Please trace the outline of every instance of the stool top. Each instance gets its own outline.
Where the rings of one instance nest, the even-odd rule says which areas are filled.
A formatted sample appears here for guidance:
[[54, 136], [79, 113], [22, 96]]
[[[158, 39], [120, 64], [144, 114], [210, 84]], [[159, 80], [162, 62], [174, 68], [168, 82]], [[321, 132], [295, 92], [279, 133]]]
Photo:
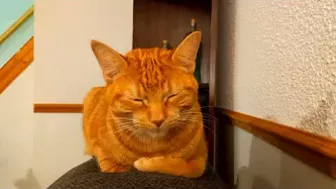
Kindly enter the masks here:
[[46, 189], [87, 189], [91, 188], [100, 189], [227, 189], [227, 187], [215, 172], [208, 166], [203, 176], [196, 179], [191, 179], [162, 174], [141, 172], [136, 170], [133, 170], [129, 172], [121, 173], [101, 173], [95, 160], [93, 159], [81, 164], [67, 172]]

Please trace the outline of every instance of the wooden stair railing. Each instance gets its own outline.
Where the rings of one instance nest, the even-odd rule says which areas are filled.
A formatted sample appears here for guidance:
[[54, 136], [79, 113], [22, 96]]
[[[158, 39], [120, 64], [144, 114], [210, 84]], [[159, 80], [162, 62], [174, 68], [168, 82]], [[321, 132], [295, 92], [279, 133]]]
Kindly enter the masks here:
[[34, 37], [30, 38], [25, 44], [5, 65], [1, 67], [0, 72], [0, 94], [21, 74], [32, 62], [34, 58]]
[[[225, 127], [236, 126], [245, 130], [257, 137], [273, 145], [283, 151], [296, 158], [319, 171], [332, 177], [332, 178], [336, 178], [336, 140], [329, 138], [317, 135], [292, 127], [273, 122], [248, 115], [224, 109], [217, 114], [217, 119], [221, 119], [219, 127]], [[34, 113], [82, 113], [82, 104], [34, 104]], [[225, 139], [221, 139], [219, 143], [225, 142]]]
[[[34, 58], [34, 37], [31, 37], [20, 49], [17, 53], [12, 56], [0, 69], [0, 95], [27, 67], [32, 63], [32, 62]], [[0, 45], [7, 39], [11, 36], [11, 34], [15, 32], [34, 12], [34, 6], [31, 6], [20, 18], [1, 35], [0, 36]]]

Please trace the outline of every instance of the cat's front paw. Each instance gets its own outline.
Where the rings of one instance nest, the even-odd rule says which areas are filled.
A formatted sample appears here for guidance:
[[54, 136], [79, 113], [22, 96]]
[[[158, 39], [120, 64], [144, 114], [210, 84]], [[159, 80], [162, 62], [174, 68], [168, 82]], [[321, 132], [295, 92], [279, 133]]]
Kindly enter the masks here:
[[152, 172], [168, 174], [179, 176], [182, 175], [185, 170], [185, 161], [181, 159], [177, 158], [156, 157], [149, 158], [145, 157], [143, 157], [134, 162], [134, 166], [137, 170], [145, 172]]
[[141, 158], [134, 162], [134, 167], [140, 171], [147, 172], [154, 172], [168, 174], [177, 176], [181, 176], [189, 178], [196, 178], [202, 176], [203, 173], [205, 169], [205, 158], [200, 157], [187, 161], [183, 159], [179, 158], [159, 157], [154, 157], [150, 158], [144, 157], [145, 158]]
[[134, 162], [134, 167], [140, 171], [147, 172], [154, 172], [158, 170], [159, 165], [164, 159], [164, 157], [157, 157], [151, 158], [143, 157]]

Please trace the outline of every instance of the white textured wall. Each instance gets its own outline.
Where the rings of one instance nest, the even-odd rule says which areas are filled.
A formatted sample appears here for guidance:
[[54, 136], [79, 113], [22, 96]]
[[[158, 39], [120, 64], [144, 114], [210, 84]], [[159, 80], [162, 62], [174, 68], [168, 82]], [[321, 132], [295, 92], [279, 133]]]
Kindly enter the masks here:
[[0, 188], [13, 189], [11, 188], [25, 189], [19, 186], [24, 186], [27, 188], [34, 188], [34, 177], [27, 174], [32, 167], [33, 157], [33, 141], [34, 129], [33, 106], [33, 79], [34, 73], [33, 62], [0, 96], [0, 176]]
[[[233, 77], [231, 91], [226, 91], [225, 87], [220, 88], [222, 93], [220, 101], [222, 105], [231, 104], [234, 110], [263, 118], [270, 117], [281, 123], [302, 128], [320, 135], [330, 136], [336, 138], [336, 106], [335, 101], [336, 93], [336, 13], [336, 1], [324, 0], [317, 1], [313, 0], [288, 1], [276, 0], [271, 1], [263, 0], [239, 0], [230, 3], [235, 7], [236, 14], [230, 22], [234, 24], [235, 36], [227, 39], [230, 46], [225, 47], [226, 54], [233, 51], [234, 65], [230, 65], [232, 72], [227, 72]], [[231, 99], [231, 103], [227, 102], [225, 98]], [[229, 59], [223, 55], [222, 59]]]
[[[220, 101], [225, 106], [224, 98], [231, 97], [234, 110], [257, 116], [262, 118], [271, 117], [282, 123], [302, 128], [320, 135], [330, 136], [336, 138], [336, 106], [335, 102], [336, 80], [336, 13], [336, 1], [324, 0], [318, 1], [314, 0], [288, 1], [276, 0], [272, 1], [262, 0], [237, 0], [234, 5], [236, 12], [232, 22], [235, 26], [235, 35], [229, 42], [234, 51], [234, 65], [231, 65], [233, 72], [226, 73], [233, 77], [233, 85], [232, 90], [227, 92], [222, 88], [222, 93], [227, 93]], [[227, 47], [226, 51], [231, 51]]]
[[[132, 45], [133, 10], [133, 0], [56, 0], [35, 0], [35, 74], [34, 103], [81, 103], [85, 94], [92, 86], [104, 84], [98, 64], [91, 50], [90, 43], [91, 38], [103, 41], [122, 53], [131, 49]], [[89, 158], [84, 155], [84, 149], [81, 126], [81, 114], [35, 114], [36, 127], [35, 132], [34, 172], [37, 177], [42, 188], [45, 188], [65, 172]]]
[[[336, 138], [336, 106], [335, 101], [336, 93], [336, 0], [290, 0], [286, 1], [280, 0], [231, 0], [221, 1], [220, 22], [220, 29], [218, 77], [218, 105], [240, 112], [301, 128], [317, 134]], [[241, 179], [248, 187], [241, 183], [239, 188], [257, 188], [270, 183], [270, 188], [297, 187], [305, 188], [321, 186], [325, 188], [336, 188], [335, 183], [328, 177], [293, 159], [240, 129], [236, 129], [234, 134], [235, 138], [235, 175], [245, 175], [247, 179]], [[308, 176], [300, 176], [300, 173], [309, 173]], [[249, 172], [244, 174], [245, 168]], [[256, 185], [251, 185], [252, 181]]]

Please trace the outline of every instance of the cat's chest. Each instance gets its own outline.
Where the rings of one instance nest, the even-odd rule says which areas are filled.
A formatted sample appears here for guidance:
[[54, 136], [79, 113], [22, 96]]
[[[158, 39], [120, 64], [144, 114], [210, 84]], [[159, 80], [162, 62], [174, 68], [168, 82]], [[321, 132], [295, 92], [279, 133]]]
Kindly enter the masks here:
[[181, 146], [176, 146], [176, 143], [172, 142], [162, 143], [155, 143], [155, 142], [143, 144], [140, 142], [131, 143], [124, 144], [119, 141], [115, 142], [115, 146], [113, 152], [115, 156], [118, 160], [127, 162], [131, 163], [143, 157], [169, 157], [176, 158], [189, 159], [195, 155], [198, 144], [195, 139], [190, 141], [191, 142]]

